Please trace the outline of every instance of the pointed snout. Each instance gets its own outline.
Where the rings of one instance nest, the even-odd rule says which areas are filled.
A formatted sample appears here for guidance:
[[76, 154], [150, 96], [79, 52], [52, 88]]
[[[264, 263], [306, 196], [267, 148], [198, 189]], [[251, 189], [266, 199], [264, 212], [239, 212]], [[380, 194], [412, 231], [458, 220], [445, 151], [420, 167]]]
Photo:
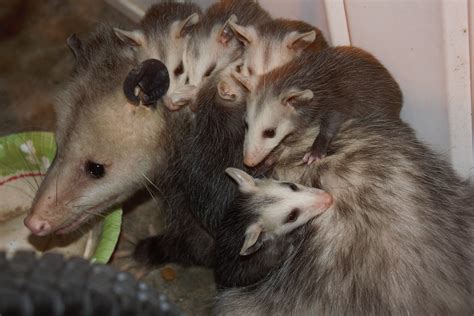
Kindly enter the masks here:
[[34, 214], [30, 213], [24, 220], [24, 225], [35, 235], [40, 236], [44, 236], [49, 234], [52, 232], [50, 223], [46, 220], [42, 219]]

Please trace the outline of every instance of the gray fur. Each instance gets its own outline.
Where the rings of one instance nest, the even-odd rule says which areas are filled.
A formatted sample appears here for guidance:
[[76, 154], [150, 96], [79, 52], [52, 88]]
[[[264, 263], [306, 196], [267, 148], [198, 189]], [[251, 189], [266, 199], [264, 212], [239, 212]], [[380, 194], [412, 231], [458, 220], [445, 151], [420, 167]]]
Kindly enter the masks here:
[[303, 242], [293, 254], [284, 259], [283, 266], [257, 285], [220, 292], [214, 313], [221, 315], [470, 315], [473, 311], [472, 301], [473, 249], [472, 229], [474, 212], [472, 190], [457, 177], [450, 165], [417, 140], [414, 131], [401, 121], [373, 117], [349, 120], [344, 124], [330, 146], [331, 155], [309, 167], [302, 165], [299, 159], [309, 145], [305, 138], [312, 132], [303, 130], [300, 142], [280, 153], [280, 159], [275, 166], [274, 173], [288, 177], [292, 181], [320, 187], [333, 195], [336, 204], [310, 224]]

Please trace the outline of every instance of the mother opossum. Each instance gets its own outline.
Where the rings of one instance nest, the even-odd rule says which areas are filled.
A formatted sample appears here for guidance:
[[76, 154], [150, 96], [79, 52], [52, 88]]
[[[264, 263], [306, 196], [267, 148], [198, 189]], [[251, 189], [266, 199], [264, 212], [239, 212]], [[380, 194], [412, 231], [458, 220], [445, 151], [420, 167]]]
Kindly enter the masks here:
[[318, 187], [332, 194], [334, 205], [307, 225], [304, 238], [279, 269], [255, 285], [221, 292], [214, 310], [219, 315], [469, 315], [473, 313], [472, 299], [473, 247], [472, 230], [474, 206], [471, 189], [457, 177], [451, 166], [418, 141], [413, 130], [401, 121], [372, 117], [347, 120], [329, 147], [329, 156], [308, 167], [301, 163], [301, 155], [309, 148], [314, 130], [303, 131], [300, 141], [279, 153], [279, 159], [274, 167], [274, 174], [284, 179]]

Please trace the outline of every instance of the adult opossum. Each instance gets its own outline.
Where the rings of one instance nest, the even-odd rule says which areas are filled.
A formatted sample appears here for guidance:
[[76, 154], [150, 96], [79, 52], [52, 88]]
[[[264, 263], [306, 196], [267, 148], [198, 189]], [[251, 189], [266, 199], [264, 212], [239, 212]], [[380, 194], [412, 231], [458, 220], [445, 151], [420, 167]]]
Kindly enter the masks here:
[[72, 36], [68, 42], [76, 58], [76, 71], [71, 81], [59, 98], [56, 106], [57, 118], [56, 138], [58, 151], [55, 159], [44, 180], [36, 197], [30, 213], [25, 220], [26, 225], [35, 235], [46, 235], [50, 233], [66, 233], [75, 229], [84, 222], [114, 205], [120, 203], [130, 196], [161, 171], [169, 168], [169, 157], [174, 147], [170, 145], [179, 139], [191, 125], [186, 111], [174, 117], [162, 105], [152, 109], [130, 104], [123, 93], [122, 84], [125, 78], [132, 68], [137, 66], [140, 62], [136, 55], [135, 45], [121, 37], [110, 27], [100, 27], [86, 42], [81, 42], [78, 37]]
[[[310, 126], [320, 126], [320, 130], [308, 155], [304, 155], [304, 161], [310, 163], [326, 155], [326, 149], [342, 123], [346, 117], [362, 117], [375, 113], [380, 113], [388, 117], [398, 118], [402, 105], [402, 94], [398, 85], [385, 67], [369, 53], [355, 47], [338, 47], [325, 49], [317, 53], [306, 53], [283, 66], [261, 77], [258, 86], [249, 94], [246, 121], [248, 128], [245, 138], [244, 151], [244, 161], [247, 166], [255, 166], [262, 162], [281, 143], [299, 136], [299, 132]], [[240, 74], [234, 74], [235, 78], [240, 80]]]
[[328, 148], [328, 156], [308, 167], [301, 162], [301, 156], [310, 146], [314, 129], [301, 130], [300, 139], [284, 148], [276, 160], [274, 174], [280, 178], [323, 189], [334, 197], [334, 205], [311, 222], [304, 237], [293, 253], [283, 260], [282, 266], [263, 281], [252, 286], [220, 292], [214, 313], [221, 315], [470, 315], [473, 311], [472, 301], [473, 247], [472, 231], [474, 206], [472, 198], [466, 199], [472, 190], [456, 176], [451, 166], [418, 141], [413, 130], [401, 121], [372, 116], [345, 121]]
[[235, 199], [219, 227], [216, 237], [216, 253], [215, 276], [216, 282], [219, 287], [226, 287], [245, 286], [257, 282], [279, 267], [295, 248], [294, 243], [299, 243], [304, 233], [298, 228], [328, 209], [333, 200], [329, 194], [319, 189], [302, 186], [298, 184], [268, 179], [255, 179], [243, 171], [233, 168], [229, 168], [225, 170], [238, 184], [239, 196]]

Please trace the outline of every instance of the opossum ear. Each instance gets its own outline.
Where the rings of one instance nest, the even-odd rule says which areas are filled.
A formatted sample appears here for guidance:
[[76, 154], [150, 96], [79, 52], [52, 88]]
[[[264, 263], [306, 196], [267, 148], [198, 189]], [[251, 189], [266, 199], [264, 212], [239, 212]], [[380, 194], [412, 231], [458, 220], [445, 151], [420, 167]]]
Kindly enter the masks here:
[[229, 83], [224, 80], [220, 80], [217, 86], [218, 89], [218, 93], [221, 98], [227, 101], [235, 101], [237, 98], [236, 92], [235, 91]]
[[191, 30], [199, 21], [200, 17], [198, 13], [193, 13], [185, 20], [181, 22], [178, 28], [178, 34], [177, 36], [178, 38], [186, 36]]
[[235, 70], [231, 72], [232, 79], [233, 77], [243, 88], [249, 92], [252, 92], [253, 90], [253, 86], [250, 78], [245, 76], [243, 76]]
[[298, 104], [312, 100], [314, 96], [312, 90], [308, 89], [304, 90], [296, 91], [291, 91], [286, 94], [282, 97], [282, 104], [286, 106], [291, 106], [289, 107], [295, 108]]
[[254, 223], [247, 228], [245, 235], [245, 240], [243, 245], [240, 251], [240, 255], [242, 256], [246, 256], [254, 253], [260, 249], [263, 244], [263, 230], [261, 225], [257, 223]]
[[234, 37], [234, 33], [230, 25], [230, 23], [234, 23], [238, 20], [236, 15], [234, 13], [226, 22], [220, 31], [218, 38], [218, 42], [219, 42], [224, 45], [227, 45]]
[[79, 60], [81, 57], [83, 53], [83, 48], [82, 43], [78, 36], [77, 35], [73, 33], [67, 39], [67, 44], [74, 56], [76, 60]]
[[250, 192], [254, 190], [255, 190], [256, 186], [255, 179], [251, 176], [245, 172], [239, 169], [235, 168], [227, 168], [225, 171], [228, 175], [236, 181], [239, 187], [239, 191], [244, 192]]
[[247, 46], [252, 43], [253, 39], [252, 33], [250, 32], [248, 28], [239, 25], [233, 22], [230, 22], [229, 25], [234, 33], [237, 39], [241, 42], [246, 46]]
[[293, 32], [288, 35], [285, 40], [289, 49], [296, 50], [304, 50], [314, 42], [316, 38], [316, 33], [314, 30], [306, 33]]
[[117, 37], [124, 43], [130, 46], [135, 47], [142, 46], [145, 42], [145, 38], [144, 34], [140, 31], [138, 30], [132, 31], [128, 31], [122, 30], [118, 28], [114, 28], [114, 31]]

